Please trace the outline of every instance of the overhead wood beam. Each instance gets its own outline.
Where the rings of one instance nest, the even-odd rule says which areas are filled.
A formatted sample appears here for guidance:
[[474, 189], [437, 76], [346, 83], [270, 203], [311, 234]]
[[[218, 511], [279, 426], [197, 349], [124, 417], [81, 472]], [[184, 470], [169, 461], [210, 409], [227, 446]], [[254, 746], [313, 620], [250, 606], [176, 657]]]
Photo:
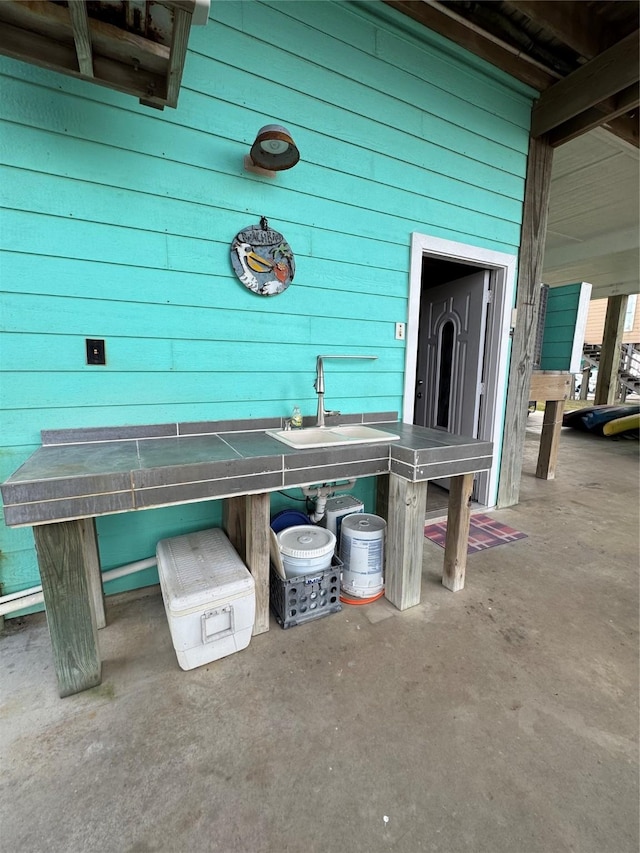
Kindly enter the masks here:
[[617, 95], [637, 83], [640, 78], [640, 44], [637, 30], [574, 72], [553, 85], [541, 95], [532, 112], [531, 136], [539, 137], [611, 97]]
[[68, 8], [71, 22], [79, 69], [82, 74], [88, 77], [94, 77], [91, 36], [89, 26], [89, 22], [86, 3], [84, 0], [70, 0]]
[[625, 89], [614, 98], [609, 100], [613, 102], [605, 111], [599, 106], [588, 109], [568, 121], [561, 124], [549, 133], [548, 137], [552, 146], [556, 147], [569, 141], [595, 128], [612, 121], [638, 107], [640, 103], [640, 83], [635, 83]]
[[540, 91], [544, 91], [558, 79], [559, 75], [545, 69], [524, 54], [475, 27], [451, 11], [445, 12], [433, 5], [422, 0], [385, 0], [386, 4], [394, 8], [428, 28], [438, 33], [521, 81]]
[[554, 36], [586, 59], [591, 59], [610, 45], [604, 40], [602, 28], [595, 25], [593, 17], [585, 7], [584, 0], [580, 2], [557, 2], [557, 0], [510, 0], [509, 5], [528, 17], [532, 21], [550, 31]]

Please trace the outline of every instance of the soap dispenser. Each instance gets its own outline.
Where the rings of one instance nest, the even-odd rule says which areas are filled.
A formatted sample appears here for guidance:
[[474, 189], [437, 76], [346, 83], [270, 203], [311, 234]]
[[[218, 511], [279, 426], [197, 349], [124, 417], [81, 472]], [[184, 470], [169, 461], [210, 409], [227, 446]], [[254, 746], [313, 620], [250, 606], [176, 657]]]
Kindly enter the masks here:
[[295, 405], [293, 408], [290, 420], [291, 428], [294, 429], [301, 429], [303, 424], [302, 415], [299, 406]]

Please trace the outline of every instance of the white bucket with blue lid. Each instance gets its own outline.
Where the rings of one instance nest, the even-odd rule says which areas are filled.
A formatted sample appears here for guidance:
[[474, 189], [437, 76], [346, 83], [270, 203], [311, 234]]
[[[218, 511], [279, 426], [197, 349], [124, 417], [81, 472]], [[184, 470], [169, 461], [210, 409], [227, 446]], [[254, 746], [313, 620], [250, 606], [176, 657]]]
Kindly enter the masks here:
[[386, 529], [386, 520], [373, 514], [357, 513], [342, 518], [339, 558], [343, 561], [341, 587], [344, 592], [353, 597], [368, 598], [381, 592], [384, 587], [383, 571], [384, 567], [384, 544]]
[[277, 540], [281, 555], [282, 562], [287, 579], [294, 578], [304, 574], [317, 573], [324, 571], [330, 567], [336, 543], [336, 537], [332, 532], [324, 528], [313, 525], [295, 525], [277, 533]]

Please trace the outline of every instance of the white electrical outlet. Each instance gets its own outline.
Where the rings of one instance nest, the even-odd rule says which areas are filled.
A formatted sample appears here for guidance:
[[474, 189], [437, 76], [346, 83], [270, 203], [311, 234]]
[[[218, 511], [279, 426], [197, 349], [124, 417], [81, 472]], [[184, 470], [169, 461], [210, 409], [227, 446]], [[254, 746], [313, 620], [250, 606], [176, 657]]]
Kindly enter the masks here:
[[400, 340], [405, 340], [405, 330], [406, 324], [403, 322], [396, 322], [395, 325], [395, 339]]

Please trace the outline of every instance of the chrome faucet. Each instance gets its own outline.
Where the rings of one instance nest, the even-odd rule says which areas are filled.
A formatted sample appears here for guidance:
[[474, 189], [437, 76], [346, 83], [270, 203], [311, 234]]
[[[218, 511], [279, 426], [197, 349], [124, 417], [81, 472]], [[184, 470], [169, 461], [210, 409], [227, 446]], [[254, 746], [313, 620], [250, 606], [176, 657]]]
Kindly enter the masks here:
[[318, 398], [317, 418], [316, 427], [325, 427], [325, 416], [330, 416], [339, 415], [341, 411], [335, 410], [325, 410], [324, 405], [324, 395], [325, 391], [324, 378], [324, 369], [323, 360], [327, 358], [336, 359], [362, 359], [375, 360], [379, 356], [371, 355], [317, 355], [316, 370], [316, 377], [314, 385]]

